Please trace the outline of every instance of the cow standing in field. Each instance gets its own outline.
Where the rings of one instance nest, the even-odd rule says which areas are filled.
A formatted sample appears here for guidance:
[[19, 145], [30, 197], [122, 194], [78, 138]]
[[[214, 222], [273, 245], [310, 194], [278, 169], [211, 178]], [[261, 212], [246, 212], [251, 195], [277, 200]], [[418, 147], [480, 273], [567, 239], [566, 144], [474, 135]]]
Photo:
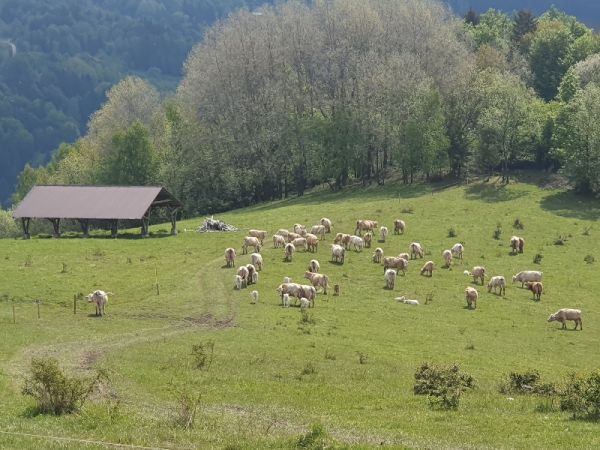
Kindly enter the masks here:
[[101, 316], [105, 315], [105, 307], [108, 302], [108, 296], [113, 294], [111, 293], [107, 293], [101, 290], [97, 290], [92, 293], [87, 295], [86, 298], [89, 303], [94, 303], [96, 308], [96, 316]]

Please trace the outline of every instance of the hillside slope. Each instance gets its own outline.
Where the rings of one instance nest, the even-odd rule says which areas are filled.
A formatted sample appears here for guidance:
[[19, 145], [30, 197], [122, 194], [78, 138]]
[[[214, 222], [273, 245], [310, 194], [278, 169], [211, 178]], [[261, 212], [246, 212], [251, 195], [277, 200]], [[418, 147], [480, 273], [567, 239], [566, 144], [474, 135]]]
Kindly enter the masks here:
[[[537, 397], [499, 394], [496, 386], [509, 371], [538, 370], [545, 382], [561, 383], [570, 371], [586, 372], [599, 367], [599, 320], [597, 262], [586, 264], [584, 256], [600, 257], [600, 247], [594, 226], [600, 216], [598, 205], [559, 190], [539, 188], [535, 179], [504, 186], [492, 182], [461, 186], [390, 185], [335, 193], [317, 192], [298, 198], [231, 212], [218, 217], [241, 228], [238, 233], [194, 233], [200, 219], [182, 222], [180, 236], [160, 238], [161, 224], [153, 227], [155, 237], [144, 241], [131, 234], [120, 238], [0, 240], [0, 271], [5, 275], [0, 291], [0, 388], [7, 398], [0, 407], [0, 430], [16, 433], [6, 437], [13, 448], [31, 448], [32, 434], [57, 436], [158, 447], [288, 448], [314, 423], [321, 423], [328, 441], [352, 448], [372, 448], [385, 444], [400, 448], [598, 448], [600, 439], [596, 423], [570, 420], [568, 414]], [[283, 263], [283, 251], [266, 242], [262, 252], [265, 264], [257, 285], [240, 291], [233, 290], [234, 269], [224, 268], [223, 250], [230, 246], [239, 249], [247, 228], [266, 229], [271, 233], [299, 222], [310, 225], [324, 216], [332, 218], [335, 232], [353, 232], [356, 218], [372, 218], [391, 228], [397, 216], [407, 221], [406, 235], [392, 235], [380, 245], [388, 256], [404, 252], [411, 241], [420, 241], [437, 267], [431, 278], [418, 274], [423, 260], [412, 261], [405, 276], [399, 275], [394, 291], [385, 290], [382, 266], [371, 262], [372, 249], [348, 252], [345, 265], [329, 263], [330, 234], [315, 254], [298, 251], [292, 263]], [[20, 394], [22, 376], [33, 356], [56, 356], [66, 368], [84, 373], [103, 367], [110, 375], [109, 383], [76, 415], [57, 417], [30, 414], [32, 403]], [[421, 362], [456, 363], [476, 378], [477, 388], [463, 396], [458, 412], [445, 412], [430, 408], [426, 399], [412, 394], [413, 374]], [[315, 308], [303, 317], [298, 307], [282, 308], [275, 290], [285, 275], [300, 283], [310, 259], [318, 258], [331, 283], [341, 285], [341, 297], [318, 294]], [[483, 264], [491, 275], [503, 274], [509, 281], [506, 297], [494, 295], [479, 284], [480, 300], [475, 310], [465, 309], [464, 288], [472, 282], [462, 271]], [[80, 304], [77, 315], [72, 315], [73, 294], [104, 288], [113, 292], [105, 319], [94, 318], [90, 305]], [[546, 291], [538, 303], [520, 285], [509, 283], [512, 274], [525, 269], [543, 270]], [[566, 305], [584, 310], [583, 332], [562, 331], [559, 324], [545, 322], [549, 314]], [[181, 407], [181, 392], [201, 399], [195, 427], [184, 431], [173, 423]], [[459, 240], [465, 243], [465, 256], [449, 269], [441, 268], [441, 251]], [[525, 237], [525, 254], [511, 255], [508, 240], [513, 233]], [[393, 299], [401, 294], [422, 301], [418, 307], [403, 305]], [[199, 344], [211, 362], [197, 369]], [[259, 290], [260, 303], [250, 304], [250, 290]], [[41, 318], [37, 320], [34, 299], [42, 299]], [[238, 255], [236, 266], [249, 263], [249, 256]], [[499, 241], [491, 236], [499, 224], [503, 230]], [[517, 230], [511, 226], [517, 216], [525, 228]], [[535, 254], [542, 254], [541, 265], [532, 263]], [[78, 442], [65, 443], [66, 448], [77, 448]], [[12, 324], [12, 305], [16, 311], [16, 324]], [[554, 245], [560, 235], [565, 245]], [[457, 236], [448, 237], [450, 227]]]

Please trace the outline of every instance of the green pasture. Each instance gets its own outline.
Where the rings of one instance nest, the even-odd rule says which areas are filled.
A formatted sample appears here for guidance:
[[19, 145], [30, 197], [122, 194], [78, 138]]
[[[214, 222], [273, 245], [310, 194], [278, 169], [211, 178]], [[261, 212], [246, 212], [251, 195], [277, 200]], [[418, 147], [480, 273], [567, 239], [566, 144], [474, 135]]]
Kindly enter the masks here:
[[[146, 240], [130, 234], [114, 240], [100, 234], [87, 240], [77, 237], [0, 240], [0, 448], [110, 448], [105, 442], [160, 448], [289, 448], [316, 423], [322, 424], [332, 445], [343, 448], [391, 447], [396, 448], [600, 448], [600, 424], [573, 420], [557, 408], [540, 408], [542, 400], [529, 396], [507, 396], [498, 392], [498, 383], [507, 372], [538, 369], [545, 381], [561, 382], [569, 372], [586, 372], [600, 367], [600, 280], [599, 203], [557, 189], [543, 189], [544, 179], [529, 179], [507, 186], [486, 182], [457, 186], [392, 184], [381, 187], [353, 188], [337, 193], [318, 191], [302, 197], [230, 212], [217, 217], [240, 228], [236, 233], [195, 233], [202, 218], [179, 223], [179, 237], [163, 237], [161, 224], [152, 228], [156, 235]], [[238, 250], [237, 266], [250, 260], [240, 252], [245, 229], [291, 229], [295, 222], [312, 225], [329, 216], [336, 232], [352, 233], [357, 218], [370, 218], [391, 229], [387, 240], [361, 252], [349, 251], [344, 265], [330, 264], [329, 234], [316, 254], [297, 252], [292, 263], [283, 262], [283, 249], [273, 249], [269, 238], [262, 252], [265, 263], [257, 285], [240, 291], [233, 290], [234, 269], [224, 268], [223, 250], [231, 245]], [[66, 369], [86, 375], [105, 368], [110, 378], [78, 414], [57, 417], [32, 414], [33, 401], [20, 393], [31, 357], [56, 356]], [[426, 399], [412, 394], [414, 370], [423, 362], [456, 363], [476, 378], [477, 389], [464, 394], [457, 412], [431, 409]], [[305, 322], [298, 307], [282, 308], [275, 290], [285, 275], [300, 283], [311, 258], [318, 259], [331, 284], [341, 285], [341, 296], [319, 295]], [[399, 275], [394, 292], [384, 289], [383, 267], [370, 261], [375, 246], [381, 246], [387, 256], [405, 252], [413, 240], [424, 244], [426, 259], [411, 262], [406, 276]], [[465, 309], [464, 290], [473, 281], [462, 272], [483, 264], [490, 275], [504, 275], [510, 283], [504, 298], [481, 288], [477, 310]], [[186, 430], [173, 424], [182, 391], [201, 396], [195, 427]], [[543, 270], [545, 291], [540, 302], [533, 301], [531, 293], [509, 280], [520, 270]], [[547, 316], [563, 306], [583, 309], [583, 331], [560, 330], [560, 324], [546, 322]], [[112, 292], [105, 318], [93, 317], [94, 308], [80, 300], [73, 314], [73, 295], [100, 289]], [[195, 368], [191, 345], [214, 341], [213, 363], [205, 370]], [[441, 252], [457, 242], [465, 243], [465, 257], [443, 270]], [[509, 240], [514, 233], [525, 238], [525, 254], [510, 255]], [[430, 258], [437, 266], [432, 278], [418, 275], [421, 265]], [[404, 218], [408, 230], [401, 236], [391, 234], [394, 218]], [[422, 301], [420, 306], [402, 305], [393, 298], [402, 295]], [[250, 290], [260, 291], [259, 304], [250, 304]], [[498, 223], [503, 228], [500, 240], [492, 238]], [[512, 229], [517, 216], [525, 229]], [[535, 253], [542, 255], [541, 265], [532, 263]], [[40, 436], [64, 437], [74, 440], [51, 440]], [[588, 254], [598, 261], [589, 263], [583, 260]], [[457, 237], [448, 237], [449, 228], [455, 229]], [[35, 300], [41, 300], [39, 320]], [[565, 245], [554, 243], [561, 236]]]

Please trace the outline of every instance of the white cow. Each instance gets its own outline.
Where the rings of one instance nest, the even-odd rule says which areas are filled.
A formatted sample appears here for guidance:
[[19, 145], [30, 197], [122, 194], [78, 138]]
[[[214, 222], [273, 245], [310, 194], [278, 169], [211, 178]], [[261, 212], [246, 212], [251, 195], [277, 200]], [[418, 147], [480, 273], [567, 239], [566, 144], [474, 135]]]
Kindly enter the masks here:
[[96, 308], [96, 316], [103, 316], [105, 313], [105, 307], [108, 302], [108, 296], [114, 294], [105, 292], [101, 290], [97, 290], [92, 293], [87, 295], [86, 298], [89, 303], [94, 303]]

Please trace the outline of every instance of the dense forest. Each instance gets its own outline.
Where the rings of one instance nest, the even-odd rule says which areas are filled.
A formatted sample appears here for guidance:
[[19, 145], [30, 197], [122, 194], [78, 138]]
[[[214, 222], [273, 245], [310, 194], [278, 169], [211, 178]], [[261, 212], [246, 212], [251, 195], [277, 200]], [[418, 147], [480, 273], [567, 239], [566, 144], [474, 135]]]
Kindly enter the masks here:
[[106, 99], [105, 94], [110, 87], [128, 74], [137, 74], [151, 81], [161, 92], [174, 91], [181, 77], [183, 62], [191, 49], [201, 38], [204, 28], [238, 7], [254, 8], [265, 0], [0, 0], [0, 162], [0, 203], [5, 202], [13, 191], [17, 175], [28, 161], [35, 166], [47, 162], [51, 153], [63, 142], [73, 142], [85, 133], [90, 114], [99, 108]]
[[570, 15], [576, 16], [579, 20], [589, 26], [596, 28], [600, 26], [600, 2], [585, 0], [444, 0], [457, 14], [464, 15], [470, 8], [480, 13], [485, 12], [491, 8], [497, 9], [507, 13], [520, 10], [527, 10], [537, 15], [541, 15], [545, 11], [553, 6], [565, 12]]
[[185, 214], [214, 212], [290, 195], [302, 195], [306, 189], [322, 183], [337, 191], [351, 182], [382, 183], [396, 175], [405, 182], [499, 172], [506, 181], [516, 166], [563, 172], [581, 192], [600, 193], [600, 37], [574, 17], [553, 8], [537, 17], [525, 10], [509, 14], [491, 10], [481, 15], [471, 12], [464, 18], [456, 17], [441, 3], [425, 0], [338, 0], [282, 3], [251, 12], [243, 10], [210, 28], [189, 56], [176, 95], [165, 100], [154, 86], [138, 77], [128, 77], [111, 88], [103, 106], [92, 115], [86, 135], [72, 144], [62, 144], [45, 168], [26, 167], [20, 174], [16, 202], [36, 183], [163, 184], [185, 203]]

